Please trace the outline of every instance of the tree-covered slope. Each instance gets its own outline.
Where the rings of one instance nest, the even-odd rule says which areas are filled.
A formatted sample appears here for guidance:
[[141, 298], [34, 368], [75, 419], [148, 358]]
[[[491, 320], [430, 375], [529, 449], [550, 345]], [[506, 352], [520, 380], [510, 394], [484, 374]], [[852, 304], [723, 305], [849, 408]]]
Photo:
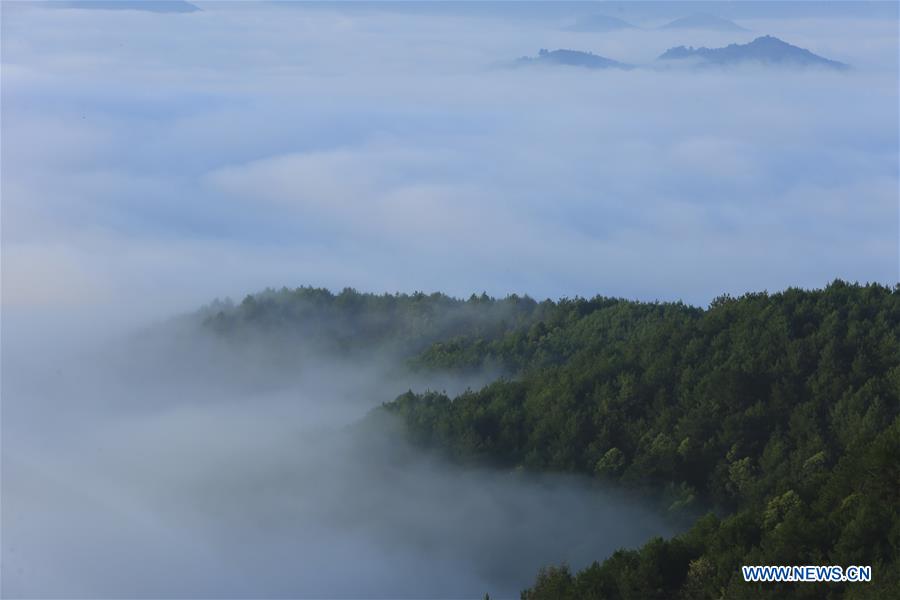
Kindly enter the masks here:
[[[639, 550], [623, 551], [574, 575], [565, 568], [546, 569], [523, 595], [528, 598], [593, 598], [900, 597], [900, 287], [850, 285], [839, 281], [822, 290], [720, 297], [706, 311], [677, 304], [648, 304], [604, 299], [563, 301], [545, 309], [544, 315], [489, 339], [470, 334], [431, 345], [413, 363], [421, 368], [468, 369], [490, 362], [503, 365], [517, 376], [453, 398], [437, 393], [406, 393], [383, 408], [402, 417], [414, 442], [441, 449], [460, 460], [548, 470], [579, 472], [652, 494], [674, 512], [709, 508], [715, 513], [698, 521], [688, 532], [671, 540], [654, 540]], [[874, 581], [869, 584], [743, 584], [741, 564], [873, 565]]]
[[849, 69], [849, 65], [817, 55], [806, 49], [795, 46], [769, 35], [760, 37], [746, 44], [731, 44], [723, 48], [690, 47], [680, 46], [669, 49], [658, 58], [662, 60], [696, 60], [701, 64], [725, 66], [753, 63], [769, 66], [794, 67], [817, 67], [843, 71]]
[[375, 351], [396, 353], [403, 357], [411, 357], [434, 342], [462, 335], [484, 340], [492, 340], [511, 330], [545, 318], [548, 312], [555, 310], [555, 305], [548, 301], [539, 303], [530, 298], [513, 295], [503, 299], [493, 299], [484, 294], [461, 300], [437, 293], [381, 294], [362, 293], [348, 287], [336, 294], [324, 288], [301, 287], [293, 289], [269, 290], [245, 297], [238, 305], [218, 301], [202, 310], [203, 326], [225, 338], [241, 342], [252, 338], [292, 350], [300, 346], [346, 354], [369, 354]]

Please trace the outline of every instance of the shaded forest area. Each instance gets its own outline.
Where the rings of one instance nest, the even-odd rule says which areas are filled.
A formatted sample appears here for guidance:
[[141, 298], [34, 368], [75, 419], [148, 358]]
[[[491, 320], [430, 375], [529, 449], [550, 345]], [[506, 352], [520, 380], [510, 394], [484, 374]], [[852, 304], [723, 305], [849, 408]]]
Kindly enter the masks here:
[[[835, 282], [824, 289], [722, 296], [704, 310], [679, 303], [649, 303], [599, 297], [538, 302], [526, 297], [453, 299], [440, 294], [376, 295], [302, 288], [247, 297], [240, 305], [207, 308], [205, 324], [230, 337], [259, 329], [317, 340], [341, 352], [358, 353], [390, 348], [406, 358], [410, 370], [466, 373], [491, 368], [507, 375], [482, 388], [452, 397], [436, 392], [406, 392], [379, 409], [399, 416], [411, 441], [463, 463], [583, 474], [653, 499], [671, 515], [701, 515], [686, 532], [671, 539], [654, 539], [637, 549], [625, 549], [576, 573], [564, 565], [545, 567], [521, 597], [529, 599], [636, 598], [900, 598], [900, 288]], [[851, 584], [745, 584], [741, 578], [740, 565], [872, 565], [874, 582]], [[604, 535], [587, 527], [586, 535]]]

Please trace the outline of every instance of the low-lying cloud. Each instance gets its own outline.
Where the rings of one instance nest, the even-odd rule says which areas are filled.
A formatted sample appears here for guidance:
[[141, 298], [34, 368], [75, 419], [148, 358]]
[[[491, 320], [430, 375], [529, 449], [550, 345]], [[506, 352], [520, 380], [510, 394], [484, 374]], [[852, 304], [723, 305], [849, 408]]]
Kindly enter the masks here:
[[[541, 565], [564, 560], [580, 567], [619, 548], [671, 531], [671, 525], [640, 504], [578, 478], [466, 469], [408, 447], [397, 423], [363, 416], [382, 401], [423, 381], [388, 376], [387, 364], [369, 361], [349, 363], [320, 356], [290, 369], [265, 348], [230, 348], [186, 328], [145, 340], [122, 340], [101, 352], [82, 352], [78, 358], [48, 352], [33, 362], [19, 359], [4, 364], [3, 543], [3, 594], [9, 597], [323, 597], [346, 598], [515, 596]], [[460, 387], [468, 382], [445, 380], [440, 384]]]

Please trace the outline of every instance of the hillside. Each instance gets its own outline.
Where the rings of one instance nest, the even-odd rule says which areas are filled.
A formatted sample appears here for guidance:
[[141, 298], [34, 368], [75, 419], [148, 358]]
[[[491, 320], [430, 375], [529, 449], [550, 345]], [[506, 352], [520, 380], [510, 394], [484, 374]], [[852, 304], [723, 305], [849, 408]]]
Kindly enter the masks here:
[[588, 52], [565, 49], [550, 50], [541, 49], [536, 57], [523, 57], [517, 60], [517, 66], [538, 65], [565, 66], [572, 66], [590, 69], [620, 69], [629, 70], [633, 66]]
[[[519, 295], [496, 300], [483, 294], [460, 300], [441, 294], [364, 294], [348, 288], [338, 294], [315, 288], [272, 290], [247, 298], [238, 305], [216, 304], [201, 311], [203, 325], [216, 335], [239, 342], [255, 337], [287, 352], [301, 344], [349, 356], [391, 353], [414, 372], [464, 376], [487, 372], [504, 374], [491, 384], [453, 396], [431, 391], [402, 393], [369, 417], [396, 416], [411, 443], [464, 465], [539, 472], [574, 473], [653, 501], [661, 513], [692, 526], [673, 539], [653, 539], [638, 549], [625, 549], [575, 574], [566, 565], [544, 569], [522, 598], [845, 598], [898, 597], [900, 574], [900, 359], [900, 288], [835, 282], [824, 289], [723, 296], [704, 309], [678, 303], [651, 303], [601, 297], [539, 302]], [[869, 584], [750, 585], [742, 582], [740, 565], [872, 565], [875, 579]]]
[[[900, 507], [900, 289], [835, 283], [823, 290], [721, 297], [705, 311], [678, 304], [651, 304], [597, 299], [560, 302], [547, 319], [490, 341], [469, 336], [432, 346], [418, 359], [421, 365], [437, 369], [471, 369], [486, 361], [500, 362], [519, 375], [452, 398], [436, 393], [405, 393], [383, 409], [402, 418], [414, 442], [443, 451], [458, 461], [501, 467], [581, 473], [656, 497], [662, 509], [675, 513], [711, 511], [685, 534], [670, 540], [653, 540], [639, 550], [624, 551], [573, 576], [566, 567], [548, 569], [523, 598], [590, 598], [845, 597], [896, 597], [900, 589]], [[794, 587], [770, 584], [751, 588], [740, 579], [741, 564], [802, 564], [872, 565], [876, 576], [873, 584]]]
[[464, 301], [440, 293], [388, 294], [361, 293], [349, 287], [336, 294], [324, 288], [301, 287], [293, 289], [284, 288], [247, 296], [238, 304], [216, 301], [199, 312], [203, 327], [237, 344], [253, 339], [292, 352], [301, 347], [311, 351], [354, 356], [381, 352], [408, 358], [437, 342], [461, 335], [484, 340], [493, 340], [514, 329], [545, 319], [556, 306], [549, 302], [539, 303], [530, 298], [513, 295], [501, 300], [474, 294]]
[[694, 61], [698, 64], [723, 66], [754, 63], [770, 66], [821, 67], [837, 70], [847, 70], [848, 65], [822, 57], [802, 48], [792, 45], [772, 36], [762, 36], [746, 44], [732, 44], [722, 48], [690, 47], [680, 46], [671, 48], [660, 56], [658, 60], [683, 61]]

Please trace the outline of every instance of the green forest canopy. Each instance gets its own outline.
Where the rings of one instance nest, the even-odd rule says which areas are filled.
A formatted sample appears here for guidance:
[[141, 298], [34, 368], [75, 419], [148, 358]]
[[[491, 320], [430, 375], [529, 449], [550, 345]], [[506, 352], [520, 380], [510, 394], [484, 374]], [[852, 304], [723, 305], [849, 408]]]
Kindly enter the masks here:
[[[824, 289], [722, 296], [704, 310], [679, 303], [650, 303], [600, 297], [537, 302], [527, 297], [454, 299], [440, 294], [376, 295], [303, 288], [250, 296], [239, 305], [208, 309], [205, 323], [226, 336], [257, 329], [313, 340], [348, 354], [388, 348], [407, 358], [410, 369], [465, 372], [497, 368], [507, 376], [453, 398], [437, 392], [407, 392], [381, 408], [400, 417], [412, 442], [444, 452], [454, 460], [512, 468], [580, 473], [642, 493], [675, 515], [708, 511], [686, 532], [669, 540], [655, 539], [636, 550], [623, 550], [574, 574], [564, 565], [543, 569], [523, 599], [808, 597], [813, 598], [900, 598], [900, 286], [860, 285], [836, 281]], [[872, 584], [744, 584], [739, 569], [743, 564], [873, 565]]]

